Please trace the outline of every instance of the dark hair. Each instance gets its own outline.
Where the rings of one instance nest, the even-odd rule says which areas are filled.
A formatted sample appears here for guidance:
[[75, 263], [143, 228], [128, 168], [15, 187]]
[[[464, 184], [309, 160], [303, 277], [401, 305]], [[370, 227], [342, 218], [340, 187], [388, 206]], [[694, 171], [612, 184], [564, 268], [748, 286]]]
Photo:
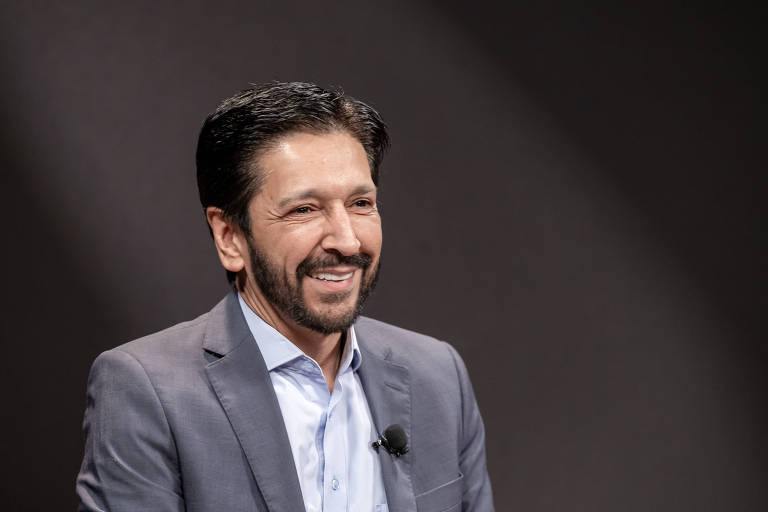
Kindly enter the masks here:
[[[297, 82], [271, 82], [244, 90], [225, 100], [206, 118], [199, 136], [196, 157], [198, 187], [200, 200], [204, 209], [210, 206], [221, 208], [225, 216], [235, 222], [246, 234], [251, 235], [248, 208], [251, 198], [258, 193], [263, 183], [263, 175], [258, 167], [258, 155], [274, 146], [281, 137], [293, 132], [310, 132], [323, 133], [336, 130], [346, 131], [360, 142], [366, 152], [373, 182], [378, 186], [380, 165], [389, 140], [385, 126], [379, 114], [371, 107], [346, 95], [340, 90], [326, 90], [313, 84]], [[228, 272], [228, 279], [233, 282], [235, 274]]]

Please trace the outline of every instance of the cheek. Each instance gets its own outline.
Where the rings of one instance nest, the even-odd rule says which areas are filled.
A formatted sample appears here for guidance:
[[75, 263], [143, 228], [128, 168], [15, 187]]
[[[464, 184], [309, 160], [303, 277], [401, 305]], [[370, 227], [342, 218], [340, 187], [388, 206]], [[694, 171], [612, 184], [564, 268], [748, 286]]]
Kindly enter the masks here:
[[310, 233], [291, 233], [283, 235], [277, 242], [278, 246], [276, 248], [280, 255], [281, 263], [286, 269], [289, 275], [294, 275], [296, 269], [299, 264], [311, 255], [317, 244], [317, 238]]

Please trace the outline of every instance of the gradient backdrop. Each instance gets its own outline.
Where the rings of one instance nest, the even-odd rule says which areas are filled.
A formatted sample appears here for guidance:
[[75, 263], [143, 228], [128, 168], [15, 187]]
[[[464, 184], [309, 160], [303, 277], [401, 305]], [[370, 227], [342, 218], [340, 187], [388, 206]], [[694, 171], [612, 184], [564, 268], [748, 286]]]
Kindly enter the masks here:
[[4, 2], [0, 12], [1, 165], [4, 224], [2, 330], [2, 510], [73, 510], [74, 481], [82, 454], [81, 424], [89, 364], [100, 351], [207, 311], [228, 290], [195, 196], [194, 151], [199, 124], [219, 100], [255, 81], [301, 80], [339, 86], [378, 108], [390, 126], [394, 146], [385, 160], [382, 190], [385, 242], [382, 282], [366, 314], [453, 342], [467, 361], [487, 428], [489, 465], [499, 511], [755, 511], [768, 509], [768, 464], [765, 331], [761, 302], [765, 273], [758, 238], [765, 219], [757, 209], [765, 194], [764, 19], [744, 6], [683, 8], [666, 3], [615, 6], [611, 3], [407, 1], [339, 2]]

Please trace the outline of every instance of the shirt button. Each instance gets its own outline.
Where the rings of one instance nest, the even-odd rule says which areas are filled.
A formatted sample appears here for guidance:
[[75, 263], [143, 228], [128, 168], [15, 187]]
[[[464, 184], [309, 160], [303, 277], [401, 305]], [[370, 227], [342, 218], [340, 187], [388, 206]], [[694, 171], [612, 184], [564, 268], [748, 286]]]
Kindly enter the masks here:
[[339, 486], [340, 485], [338, 480], [335, 478], [333, 478], [331, 484], [331, 486], [334, 491], [338, 490]]

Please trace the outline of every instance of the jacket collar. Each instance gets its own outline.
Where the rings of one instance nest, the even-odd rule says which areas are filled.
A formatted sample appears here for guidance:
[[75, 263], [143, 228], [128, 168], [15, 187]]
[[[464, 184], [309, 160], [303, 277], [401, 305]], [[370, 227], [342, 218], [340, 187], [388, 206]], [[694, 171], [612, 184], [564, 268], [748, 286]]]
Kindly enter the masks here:
[[[355, 326], [362, 355], [362, 362], [358, 371], [377, 433], [382, 433], [389, 425], [396, 424], [402, 426], [409, 441], [412, 436], [410, 372], [406, 361], [400, 360], [391, 345], [391, 341], [367, 319], [361, 318]], [[411, 478], [412, 460], [411, 451], [398, 458], [379, 448], [379, 457], [388, 503], [389, 510], [404, 511], [416, 511], [416, 506]]]
[[278, 402], [263, 358], [248, 328], [238, 303], [237, 292], [233, 291], [211, 311], [202, 348], [215, 359], [206, 366], [207, 376], [227, 416], [247, 459], [259, 489], [270, 512], [292, 512], [305, 509], [296, 470], [291, 453], [290, 444]]

